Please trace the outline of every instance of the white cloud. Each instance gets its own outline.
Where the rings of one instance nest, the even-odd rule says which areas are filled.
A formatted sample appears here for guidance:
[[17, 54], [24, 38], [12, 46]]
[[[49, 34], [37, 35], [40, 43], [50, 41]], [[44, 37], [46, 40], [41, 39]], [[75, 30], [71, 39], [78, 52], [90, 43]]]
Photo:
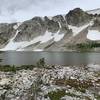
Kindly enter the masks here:
[[91, 0], [93, 1], [89, 0], [0, 0], [1, 1], [0, 4], [0, 22], [6, 22], [19, 21], [23, 21], [31, 18], [35, 16], [43, 16], [47, 15], [51, 16], [53, 15], [66, 13], [71, 9], [75, 8], [76, 7], [80, 7], [84, 9], [85, 10], [91, 9], [98, 8], [100, 7], [100, 0]]

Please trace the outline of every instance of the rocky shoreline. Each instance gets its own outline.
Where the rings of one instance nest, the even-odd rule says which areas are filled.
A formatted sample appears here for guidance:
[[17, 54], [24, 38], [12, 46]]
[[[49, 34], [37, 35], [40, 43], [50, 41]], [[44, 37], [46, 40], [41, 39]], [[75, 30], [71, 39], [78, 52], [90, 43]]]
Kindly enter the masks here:
[[31, 70], [27, 70], [21, 69], [23, 70], [16, 71], [16, 73], [12, 72], [0, 72], [0, 100], [100, 100], [100, 65], [89, 64], [91, 65], [83, 66], [85, 65], [79, 66], [54, 66], [46, 68], [34, 68]]

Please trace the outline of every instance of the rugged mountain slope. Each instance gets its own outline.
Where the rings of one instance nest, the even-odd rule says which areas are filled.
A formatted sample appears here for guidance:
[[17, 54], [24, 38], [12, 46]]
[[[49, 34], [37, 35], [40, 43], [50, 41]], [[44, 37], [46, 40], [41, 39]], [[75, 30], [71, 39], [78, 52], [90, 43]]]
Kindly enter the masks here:
[[[100, 17], [98, 14], [94, 15], [91, 12], [91, 11], [86, 12], [79, 8], [76, 8], [76, 9], [69, 11], [69, 13], [65, 15], [58, 15], [51, 17], [46, 17], [48, 16], [42, 17], [35, 17], [22, 23], [2, 24], [0, 24], [0, 46], [1, 50], [5, 51], [6, 50], [15, 50], [20, 51], [24, 50], [33, 51], [43, 51], [41, 50], [48, 51], [66, 51], [79, 50], [75, 47], [77, 47], [77, 45], [85, 43], [95, 42], [99, 44], [100, 36]], [[98, 49], [99, 47], [98, 45]]]

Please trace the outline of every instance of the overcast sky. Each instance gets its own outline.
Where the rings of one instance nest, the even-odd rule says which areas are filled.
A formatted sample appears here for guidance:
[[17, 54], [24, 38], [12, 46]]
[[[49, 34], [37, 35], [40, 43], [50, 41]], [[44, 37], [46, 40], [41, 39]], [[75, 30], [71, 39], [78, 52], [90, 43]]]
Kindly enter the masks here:
[[44, 15], [50, 16], [60, 14], [64, 14], [68, 12], [70, 10], [74, 8], [79, 7], [85, 10], [89, 10], [97, 8], [100, 8], [100, 0], [0, 0], [0, 22], [7, 22], [22, 21], [29, 19], [35, 16], [46, 16]]

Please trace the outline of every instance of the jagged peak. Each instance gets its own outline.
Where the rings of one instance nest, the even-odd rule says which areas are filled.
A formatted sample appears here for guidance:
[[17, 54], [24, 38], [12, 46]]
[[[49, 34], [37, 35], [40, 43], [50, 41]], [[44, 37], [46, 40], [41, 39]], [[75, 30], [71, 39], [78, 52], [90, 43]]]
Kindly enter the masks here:
[[78, 26], [84, 25], [85, 24], [91, 20], [92, 16], [86, 12], [79, 8], [76, 8], [72, 10], [68, 12], [69, 13], [65, 16], [67, 21], [69, 25]]

